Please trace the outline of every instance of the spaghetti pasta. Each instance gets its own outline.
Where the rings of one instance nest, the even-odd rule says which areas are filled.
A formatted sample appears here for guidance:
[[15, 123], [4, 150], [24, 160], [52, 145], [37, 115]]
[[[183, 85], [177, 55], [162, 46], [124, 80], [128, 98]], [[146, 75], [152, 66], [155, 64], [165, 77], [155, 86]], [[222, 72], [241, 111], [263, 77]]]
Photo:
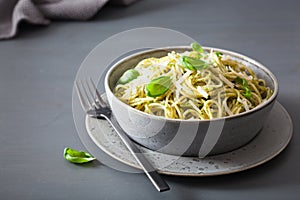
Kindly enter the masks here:
[[[227, 55], [223, 55], [219, 52], [212, 50], [208, 52], [203, 50], [198, 46], [191, 51], [179, 53], [173, 51], [168, 53], [168, 55], [160, 58], [147, 58], [139, 62], [134, 68], [134, 77], [129, 79], [123, 83], [118, 83], [114, 89], [114, 94], [122, 101], [134, 108], [149, 114], [176, 119], [209, 119], [218, 118], [235, 115], [252, 109], [268, 99], [269, 99], [273, 92], [266, 84], [264, 80], [259, 78], [250, 68]], [[155, 93], [157, 96], [150, 96]]]

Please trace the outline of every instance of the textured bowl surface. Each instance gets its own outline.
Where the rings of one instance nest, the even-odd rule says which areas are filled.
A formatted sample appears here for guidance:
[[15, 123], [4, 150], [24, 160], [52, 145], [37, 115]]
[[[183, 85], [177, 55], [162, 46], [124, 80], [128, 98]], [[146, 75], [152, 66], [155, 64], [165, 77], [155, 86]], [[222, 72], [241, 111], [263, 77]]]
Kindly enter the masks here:
[[[225, 55], [229, 55], [233, 58], [249, 67], [256, 73], [258, 77], [264, 79], [268, 85], [274, 92], [270, 99], [251, 110], [237, 115], [211, 120], [185, 120], [171, 119], [150, 115], [137, 110], [120, 101], [113, 93], [113, 89], [118, 79], [127, 69], [135, 67], [137, 63], [143, 59], [151, 57], [161, 57], [166, 55], [171, 51], [181, 52], [190, 50], [189, 47], [168, 47], [164, 48], [149, 50], [134, 54], [123, 59], [114, 65], [107, 73], [105, 79], [105, 89], [108, 101], [111, 107], [115, 117], [120, 125], [131, 138], [136, 142], [150, 149], [165, 153], [179, 155], [205, 157], [203, 156], [224, 153], [236, 149], [244, 145], [254, 138], [262, 128], [266, 118], [272, 108], [278, 93], [278, 83], [274, 75], [268, 69], [258, 62], [241, 54], [221, 49], [213, 48], [215, 50], [221, 52]], [[210, 50], [210, 47], [204, 47], [205, 50]]]

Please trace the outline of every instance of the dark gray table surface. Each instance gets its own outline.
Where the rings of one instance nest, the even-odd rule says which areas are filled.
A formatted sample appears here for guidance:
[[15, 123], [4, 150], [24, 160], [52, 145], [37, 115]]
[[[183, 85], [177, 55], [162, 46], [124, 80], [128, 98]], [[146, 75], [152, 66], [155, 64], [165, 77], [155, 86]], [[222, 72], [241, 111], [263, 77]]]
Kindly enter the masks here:
[[[300, 147], [299, 124], [300, 114], [300, 19], [300, 1], [296, 0], [275, 1], [257, 0], [248, 1], [236, 0], [193, 1], [189, 0], [168, 0], [164, 1], [144, 0], [129, 7], [106, 7], [90, 22], [54, 22], [48, 27], [22, 25], [19, 36], [12, 40], [0, 41], [0, 199], [134, 199], [224, 199], [232, 200], [249, 199], [300, 199], [300, 161], [299, 157]], [[78, 149], [85, 149], [79, 138], [74, 125], [71, 105], [72, 88], [76, 73], [82, 61], [95, 46], [113, 34], [129, 29], [144, 26], [153, 26], [164, 27], [180, 31], [199, 41], [204, 45], [220, 47], [237, 51], [259, 60], [271, 69], [277, 77], [280, 83], [279, 101], [291, 115], [294, 125], [294, 135], [289, 145], [279, 156], [260, 166], [250, 170], [230, 175], [201, 178], [164, 176], [171, 187], [171, 191], [158, 193], [143, 174], [136, 174], [121, 172], [101, 164], [101, 159], [89, 165], [75, 165], [64, 160], [62, 156], [63, 147], [69, 146]]]

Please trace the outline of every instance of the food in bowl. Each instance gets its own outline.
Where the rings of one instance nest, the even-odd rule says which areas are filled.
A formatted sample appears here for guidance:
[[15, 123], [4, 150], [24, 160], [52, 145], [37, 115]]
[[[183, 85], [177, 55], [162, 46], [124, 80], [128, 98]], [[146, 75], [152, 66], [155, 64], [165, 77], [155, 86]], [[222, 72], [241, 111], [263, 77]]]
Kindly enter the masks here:
[[[143, 111], [130, 106], [126, 101], [122, 101], [116, 92], [118, 85], [125, 85], [133, 81], [140, 76], [140, 72], [126, 72], [134, 69], [143, 59], [155, 58], [159, 59], [164, 57], [174, 51], [179, 54], [186, 52], [192, 52], [191, 46], [173, 46], [142, 51], [127, 56], [113, 65], [106, 74], [104, 84], [108, 102], [115, 118], [119, 124], [132, 140], [152, 150], [174, 155], [197, 156], [203, 157], [227, 152], [238, 148], [246, 144], [254, 138], [262, 128], [267, 117], [275, 102], [278, 92], [278, 83], [276, 78], [269, 69], [262, 64], [242, 54], [227, 50], [216, 48], [206, 47], [202, 47], [205, 52], [214, 54], [222, 60], [229, 58], [235, 63], [239, 63], [252, 70], [258, 79], [262, 79], [265, 83], [268, 92], [262, 94], [262, 102], [255, 107], [249, 107], [248, 111], [242, 111], [238, 114], [232, 111], [235, 115], [214, 118], [210, 119], [200, 119], [192, 116], [186, 119], [180, 119], [164, 117], [163, 113], [159, 113], [160, 116], [149, 114]], [[151, 99], [159, 99], [169, 92], [167, 88], [169, 81], [164, 84], [157, 84], [164, 86], [161, 90], [153, 93], [151, 86], [147, 89], [151, 94]], [[233, 84], [236, 84], [235, 89], [240, 87], [239, 93], [247, 99], [247, 91], [246, 86], [242, 80], [240, 85], [234, 81]], [[147, 93], [145, 89], [150, 82], [154, 79], [150, 79], [141, 91]], [[255, 95], [250, 87], [250, 82], [247, 81], [251, 95]], [[172, 83], [169, 88], [174, 87], [172, 79]], [[199, 65], [192, 63], [194, 67]], [[183, 70], [189, 71], [183, 66]], [[248, 77], [240, 77], [246, 80]], [[163, 92], [166, 90], [165, 94], [158, 94]], [[246, 75], [251, 77], [251, 73]], [[191, 98], [189, 100], [193, 101], [195, 99]], [[258, 84], [262, 86], [263, 82]], [[190, 70], [194, 74], [194, 70]]]
[[257, 77], [254, 71], [249, 67], [230, 56], [214, 50], [206, 51], [197, 43], [191, 44], [192, 50], [180, 53], [173, 51], [160, 58], [153, 57], [142, 59], [135, 67], [125, 71], [118, 81], [113, 93], [122, 101], [134, 108], [143, 112], [154, 115], [168, 118], [188, 120], [189, 119], [212, 119], [235, 115], [252, 109], [269, 99], [274, 91], [267, 86], [265, 79]]

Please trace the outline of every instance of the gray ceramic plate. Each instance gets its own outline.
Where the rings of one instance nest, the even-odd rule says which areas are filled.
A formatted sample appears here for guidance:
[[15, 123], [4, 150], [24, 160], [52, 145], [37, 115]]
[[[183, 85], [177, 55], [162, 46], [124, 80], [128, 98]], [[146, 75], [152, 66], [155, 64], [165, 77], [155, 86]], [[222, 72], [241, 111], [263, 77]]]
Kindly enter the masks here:
[[[143, 147], [138, 146], [149, 160], [160, 173], [163, 174], [183, 176], [209, 176], [227, 174], [241, 171], [255, 167], [268, 161], [280, 153], [288, 144], [292, 136], [293, 131], [293, 127], [291, 119], [289, 115], [282, 105], [278, 102], [276, 102], [262, 130], [251, 142], [239, 149], [226, 153], [200, 159], [196, 157], [181, 157], [155, 152]], [[140, 167], [135, 160], [117, 135], [105, 120], [101, 120], [88, 117], [86, 119], [86, 126], [89, 135], [98, 147], [112, 157], [128, 165], [138, 168]]]

